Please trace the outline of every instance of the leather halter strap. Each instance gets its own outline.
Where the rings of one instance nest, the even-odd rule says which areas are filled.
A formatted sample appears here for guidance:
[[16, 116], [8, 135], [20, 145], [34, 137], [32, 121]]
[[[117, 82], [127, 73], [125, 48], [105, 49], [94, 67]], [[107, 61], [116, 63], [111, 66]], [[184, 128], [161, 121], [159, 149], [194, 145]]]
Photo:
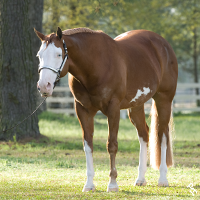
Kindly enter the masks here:
[[60, 66], [58, 69], [55, 69], [49, 66], [47, 66], [39, 67], [38, 72], [39, 74], [41, 70], [44, 69], [48, 69], [56, 73], [57, 75], [56, 79], [54, 83], [54, 88], [56, 84], [60, 79], [60, 74], [63, 68], [65, 63], [68, 58], [68, 53], [65, 41], [64, 40], [63, 38], [63, 46], [65, 53], [64, 57]]

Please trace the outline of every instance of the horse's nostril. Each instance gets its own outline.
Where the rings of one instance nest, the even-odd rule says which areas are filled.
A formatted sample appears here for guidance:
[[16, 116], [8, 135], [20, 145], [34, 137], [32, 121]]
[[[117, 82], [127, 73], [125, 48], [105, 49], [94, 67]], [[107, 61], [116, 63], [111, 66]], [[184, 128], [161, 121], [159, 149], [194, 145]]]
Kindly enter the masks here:
[[39, 92], [40, 90], [39, 86], [38, 88], [37, 88]]
[[51, 89], [51, 85], [48, 81], [48, 83], [46, 87], [47, 90], [50, 90]]

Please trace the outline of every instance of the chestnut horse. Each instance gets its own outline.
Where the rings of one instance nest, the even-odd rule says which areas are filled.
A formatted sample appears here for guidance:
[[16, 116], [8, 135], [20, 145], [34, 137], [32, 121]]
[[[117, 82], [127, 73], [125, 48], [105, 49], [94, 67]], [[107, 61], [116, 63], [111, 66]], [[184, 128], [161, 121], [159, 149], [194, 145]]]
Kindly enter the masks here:
[[113, 39], [106, 34], [100, 31], [94, 31], [87, 28], [79, 28], [62, 31], [59, 27], [57, 32], [46, 36], [35, 30], [36, 33], [42, 42], [38, 55], [40, 62], [39, 70], [40, 74], [39, 80], [37, 86], [42, 96], [51, 96], [54, 88], [55, 79], [65, 76], [69, 71], [69, 86], [75, 100], [75, 108], [83, 133], [83, 143], [86, 156], [87, 178], [83, 191], [94, 191], [95, 187], [93, 183], [94, 172], [93, 163], [93, 151], [94, 117], [99, 109], [108, 119], [108, 132], [107, 149], [110, 156], [110, 178], [107, 191], [118, 191], [118, 185], [116, 181], [117, 176], [117, 172], [115, 164], [115, 159], [118, 148], [118, 144], [117, 139], [121, 109], [127, 109], [131, 123], [136, 127], [140, 144], [138, 176], [135, 185], [141, 186], [146, 185], [145, 174], [147, 167], [147, 151], [149, 139], [149, 128], [145, 120], [144, 103], [153, 97], [152, 110], [152, 115], [150, 141], [150, 162], [152, 166], [160, 171], [160, 177], [158, 181], [158, 186], [168, 186], [167, 173], [167, 167], [171, 167], [173, 160], [170, 136], [169, 123], [171, 115], [171, 107], [173, 98], [175, 94], [177, 82], [178, 70], [177, 60], [174, 51], [167, 41], [157, 34], [146, 30], [136, 30], [127, 32], [120, 35]]

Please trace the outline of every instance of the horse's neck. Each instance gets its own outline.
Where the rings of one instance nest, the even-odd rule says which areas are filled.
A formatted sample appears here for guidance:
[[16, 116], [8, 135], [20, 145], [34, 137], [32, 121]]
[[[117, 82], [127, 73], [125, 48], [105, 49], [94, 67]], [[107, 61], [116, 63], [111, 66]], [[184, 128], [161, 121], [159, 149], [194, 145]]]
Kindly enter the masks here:
[[[100, 80], [103, 68], [102, 67], [103, 63], [102, 59], [100, 64], [99, 61], [99, 52], [102, 45], [100, 45], [102, 38], [97, 35], [92, 33], [92, 34], [88, 33], [83, 36], [78, 34], [75, 36], [70, 36], [71, 40], [71, 44], [69, 50], [69, 55], [70, 63], [69, 72], [84, 85], [87, 86], [92, 84], [90, 83], [97, 84]], [[102, 51], [104, 51], [103, 48]]]

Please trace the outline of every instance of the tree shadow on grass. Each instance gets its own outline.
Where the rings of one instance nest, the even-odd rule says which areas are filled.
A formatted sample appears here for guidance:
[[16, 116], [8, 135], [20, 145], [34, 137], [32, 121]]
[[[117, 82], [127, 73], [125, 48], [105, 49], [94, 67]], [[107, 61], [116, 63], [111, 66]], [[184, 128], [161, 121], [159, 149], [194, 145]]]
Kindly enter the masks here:
[[[5, 142], [0, 142], [1, 145], [8, 145], [10, 149], [14, 149], [22, 147], [22, 148], [26, 148], [28, 146], [34, 149], [35, 148], [48, 148], [60, 150], [82, 150], [83, 148], [83, 143], [82, 138], [78, 137], [72, 137], [58, 138], [58, 140], [45, 136], [41, 135], [41, 137], [35, 138], [31, 138], [31, 137], [20, 140], [17, 142], [11, 142], [13, 141]], [[119, 141], [118, 139], [118, 151], [127, 152], [133, 152], [138, 151], [139, 153], [139, 144], [138, 140], [124, 140], [120, 139]], [[93, 145], [93, 150], [95, 151], [99, 151], [106, 152], [106, 144], [107, 140], [106, 139], [98, 138], [94, 138]]]
[[[85, 154], [83, 150], [83, 146], [82, 139], [74, 137], [75, 138], [64, 138], [59, 141], [49, 138], [45, 136], [42, 136], [38, 138], [27, 138], [23, 140], [16, 142], [0, 142], [0, 149], [5, 150], [1, 155], [1, 159], [5, 160], [5, 166], [14, 166], [12, 163], [42, 164], [46, 163], [47, 166], [49, 162], [53, 167], [66, 168], [72, 168], [77, 166], [80, 164], [85, 166]], [[138, 141], [122, 140], [119, 143], [119, 152], [124, 152], [122, 153], [129, 152], [139, 152], [139, 145]], [[106, 144], [106, 140], [102, 139], [94, 139], [94, 146], [93, 150], [98, 156], [98, 152], [107, 153]], [[72, 157], [71, 150], [76, 152], [76, 159]], [[101, 158], [96, 157], [97, 163], [101, 163]], [[53, 160], [55, 160], [58, 162], [53, 163]], [[107, 159], [110, 157], [107, 155], [106, 158]], [[102, 158], [103, 156], [106, 154], [102, 154]], [[73, 164], [77, 162], [79, 164]]]
[[[66, 116], [65, 114], [57, 114], [49, 112], [44, 112], [39, 115], [39, 120], [44, 120], [50, 122], [50, 123], [54, 121], [55, 122], [59, 122], [57, 123], [64, 124], [67, 128], [68, 124], [70, 126], [76, 126], [76, 127], [81, 129], [81, 127], [77, 118], [75, 117]], [[108, 130], [107, 118], [105, 117], [103, 117], [95, 116], [94, 121], [94, 126], [99, 130]], [[124, 120], [120, 120], [120, 129], [124, 131], [129, 130], [135, 130], [135, 128], [131, 123], [128, 118]], [[124, 123], [127, 119], [128, 123]]]
[[193, 198], [195, 197], [191, 194], [192, 195], [184, 194], [186, 195], [182, 194], [177, 193], [179, 194], [174, 193], [172, 194], [166, 192], [162, 194], [160, 192], [159, 194], [155, 192], [152, 191], [152, 189], [150, 193], [145, 192], [147, 193], [144, 193], [144, 191], [139, 192], [137, 191], [127, 191], [123, 190], [120, 192], [123, 192], [125, 194], [131, 196], [129, 195], [134, 195], [141, 196], [142, 199], [142, 196], [148, 196], [150, 197], [148, 198], [153, 197], [157, 198], [158, 196], [162, 198], [163, 197], [182, 197], [183, 199], [186, 198]]
[[[198, 193], [192, 193], [190, 188], [187, 186], [177, 186], [161, 187], [153, 185], [149, 185], [151, 186], [147, 186], [146, 185], [147, 189], [145, 193], [145, 188], [140, 191], [135, 191], [137, 192], [132, 191], [128, 191], [122, 190], [122, 192], [128, 195], [136, 195], [134, 194], [141, 195], [146, 195], [150, 197], [151, 196], [157, 196], [166, 197], [164, 196], [171, 197], [176, 197], [189, 198], [200, 197]], [[198, 189], [200, 186], [196, 186], [192, 189]], [[149, 195], [148, 191], [152, 191], [151, 192]], [[185, 195], [183, 191], [183, 189], [185, 191]], [[166, 193], [162, 193], [162, 190], [164, 192]], [[159, 190], [159, 193], [156, 192]], [[168, 190], [170, 191], [166, 191], [166, 189]], [[138, 187], [137, 185], [136, 187]]]

